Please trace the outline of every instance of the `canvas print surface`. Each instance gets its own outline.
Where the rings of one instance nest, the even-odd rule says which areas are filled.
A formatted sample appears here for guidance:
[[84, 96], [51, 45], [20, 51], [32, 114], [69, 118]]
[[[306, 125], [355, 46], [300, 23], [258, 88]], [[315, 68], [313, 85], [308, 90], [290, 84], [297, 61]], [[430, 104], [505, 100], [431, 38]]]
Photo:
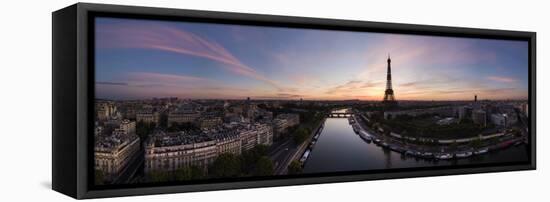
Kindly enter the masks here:
[[269, 176], [289, 176], [302, 177], [308, 175], [367, 171], [382, 172], [406, 168], [446, 168], [453, 166], [522, 162], [528, 162], [528, 58], [528, 41], [521, 41], [328, 30], [119, 18], [96, 17], [94, 27], [95, 108], [94, 115], [94, 185], [140, 184], [172, 182], [198, 182], [216, 179], [244, 179]]

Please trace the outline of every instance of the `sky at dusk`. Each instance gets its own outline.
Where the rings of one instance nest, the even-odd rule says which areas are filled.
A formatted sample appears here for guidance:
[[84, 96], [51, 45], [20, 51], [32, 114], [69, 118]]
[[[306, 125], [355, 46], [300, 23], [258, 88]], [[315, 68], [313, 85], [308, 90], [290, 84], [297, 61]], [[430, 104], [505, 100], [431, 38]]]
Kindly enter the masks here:
[[384, 94], [388, 53], [391, 57], [393, 87], [396, 100], [471, 100], [476, 93], [479, 99], [525, 99], [528, 95], [528, 43], [524, 41], [515, 41], [392, 34], [270, 27], [214, 24], [165, 21], [106, 18], [96, 18], [95, 41], [96, 97], [111, 99], [146, 99], [154, 97], [174, 97], [196, 99], [274, 99], [341, 100], [345, 99], [382, 100]]

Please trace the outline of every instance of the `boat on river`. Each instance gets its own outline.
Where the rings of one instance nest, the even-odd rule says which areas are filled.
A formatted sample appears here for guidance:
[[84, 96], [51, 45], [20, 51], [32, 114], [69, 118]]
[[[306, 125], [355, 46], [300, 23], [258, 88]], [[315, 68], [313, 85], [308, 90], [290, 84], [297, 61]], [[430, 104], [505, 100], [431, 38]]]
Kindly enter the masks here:
[[434, 157], [433, 153], [429, 152], [423, 152], [421, 155], [421, 157], [426, 158], [433, 158]]
[[359, 132], [359, 136], [363, 139], [370, 142], [373, 138], [365, 131], [364, 130], [360, 130]]
[[310, 154], [311, 150], [306, 150], [302, 157], [301, 156], [300, 162], [303, 163], [306, 161]]
[[355, 125], [353, 125], [353, 129], [356, 134], [359, 134], [359, 130], [357, 126]]
[[439, 153], [441, 154], [437, 154], [436, 153], [435, 158], [443, 160], [447, 160], [453, 158], [453, 155], [449, 153]]
[[348, 118], [349, 124], [355, 124], [355, 120], [351, 117]]
[[390, 150], [395, 151], [393, 152], [403, 153], [405, 150], [398, 146], [394, 145], [391, 145], [389, 146]]
[[319, 138], [320, 134], [321, 133], [317, 133], [313, 138], [313, 140], [317, 140]]
[[473, 153], [470, 151], [466, 151], [464, 152], [456, 153], [456, 157], [459, 158], [464, 158], [472, 156]]
[[477, 155], [484, 154], [488, 152], [490, 150], [487, 148], [484, 148], [474, 151], [474, 154]]

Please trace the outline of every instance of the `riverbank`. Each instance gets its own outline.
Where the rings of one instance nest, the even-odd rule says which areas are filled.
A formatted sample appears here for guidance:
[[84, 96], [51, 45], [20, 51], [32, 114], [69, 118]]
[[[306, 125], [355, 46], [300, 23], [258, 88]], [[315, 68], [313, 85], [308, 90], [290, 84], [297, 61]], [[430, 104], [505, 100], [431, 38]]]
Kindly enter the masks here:
[[[349, 122], [352, 126], [355, 133], [368, 143], [372, 142], [377, 145], [385, 149], [388, 149], [395, 152], [414, 157], [432, 160], [449, 160], [457, 158], [466, 158], [485, 154], [489, 152], [508, 148], [510, 146], [523, 144], [525, 138], [521, 137], [511, 137], [504, 135], [493, 136], [490, 138], [498, 138], [498, 142], [494, 144], [488, 145], [486, 144], [476, 148], [463, 145], [459, 146], [455, 146], [443, 145], [433, 146], [413, 144], [407, 141], [404, 141], [402, 137], [395, 137], [381, 134], [365, 125], [365, 117], [357, 118], [356, 113], [350, 117]], [[445, 141], [458, 142], [455, 140], [447, 140]]]
[[314, 146], [303, 165], [302, 173], [318, 173], [337, 172], [356, 171], [379, 170], [399, 168], [413, 168], [443, 166], [466, 165], [473, 165], [491, 163], [516, 162], [527, 160], [527, 154], [526, 145], [512, 146], [507, 149], [499, 150], [494, 150], [483, 155], [475, 155], [469, 158], [455, 158], [447, 160], [440, 160], [432, 158], [423, 158], [392, 151], [389, 147], [385, 148], [376, 144], [372, 141], [368, 142], [355, 133], [346, 118], [327, 118], [320, 136], [317, 139]]
[[[279, 166], [278, 164], [275, 170], [275, 174], [278, 175], [283, 175], [287, 174], [288, 170], [288, 167], [292, 161], [300, 161], [303, 167], [303, 165], [307, 159], [312, 148], [316, 141], [319, 137], [323, 127], [326, 120], [326, 118], [323, 118], [314, 128], [311, 133], [303, 143], [301, 144], [286, 158], [283, 161]], [[304, 153], [305, 155], [307, 151], [307, 154], [305, 158], [304, 157]], [[302, 162], [302, 158], [305, 159]]]

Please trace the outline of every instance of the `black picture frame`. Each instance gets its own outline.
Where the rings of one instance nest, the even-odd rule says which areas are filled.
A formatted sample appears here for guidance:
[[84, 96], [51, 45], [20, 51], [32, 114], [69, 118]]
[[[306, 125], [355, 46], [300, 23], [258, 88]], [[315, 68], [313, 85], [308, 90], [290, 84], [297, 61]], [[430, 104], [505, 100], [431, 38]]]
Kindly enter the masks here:
[[[204, 11], [97, 4], [78, 3], [52, 13], [52, 76], [52, 108], [53, 112], [52, 135], [52, 189], [77, 199], [90, 198], [171, 193], [263, 187], [371, 180], [464, 174], [527, 170], [536, 170], [536, 32], [510, 31], [451, 27], [405, 24], [326, 19]], [[191, 183], [148, 184], [137, 186], [111, 186], [97, 187], [93, 185], [93, 145], [93, 135], [90, 135], [93, 128], [94, 110], [93, 100], [94, 96], [93, 31], [93, 21], [95, 16], [102, 16], [202, 22], [303, 28], [410, 34], [415, 35], [452, 36], [456, 37], [524, 40], [529, 42], [529, 152], [529, 161], [521, 163], [506, 163], [486, 165], [437, 167], [433, 168], [392, 169], [386, 172], [353, 172], [329, 173], [312, 175], [264, 177], [241, 179], [222, 179]]]

